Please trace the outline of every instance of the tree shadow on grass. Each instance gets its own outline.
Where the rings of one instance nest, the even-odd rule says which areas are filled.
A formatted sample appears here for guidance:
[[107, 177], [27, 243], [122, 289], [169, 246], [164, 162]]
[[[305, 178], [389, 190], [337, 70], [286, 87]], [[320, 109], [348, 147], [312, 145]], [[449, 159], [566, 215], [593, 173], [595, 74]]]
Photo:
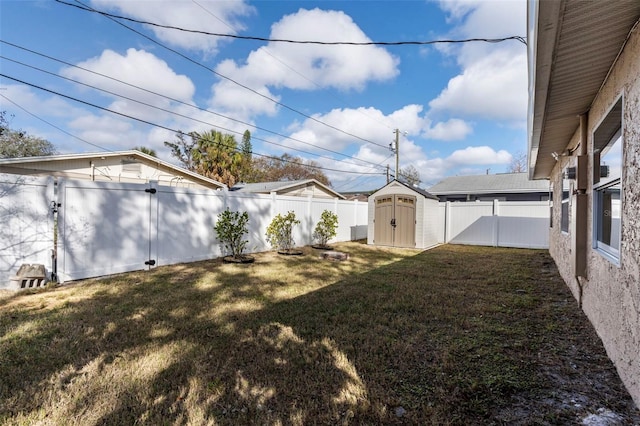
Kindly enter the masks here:
[[[546, 382], [554, 365], [564, 360], [572, 346], [574, 359], [587, 352], [590, 360], [583, 361], [581, 373], [613, 371], [598, 378], [617, 402], [592, 392], [586, 404], [623, 410], [628, 399], [610, 364], [603, 368], [604, 351], [581, 324], [586, 321], [572, 305], [557, 303], [570, 297], [556, 275], [541, 283], [539, 270], [549, 255], [534, 251], [498, 251], [492, 256], [469, 249], [443, 247], [361, 273], [343, 274], [339, 280], [285, 301], [272, 297], [284, 283], [255, 277], [259, 262], [248, 267], [221, 267], [220, 262], [203, 262], [124, 276], [92, 285], [92, 293], [79, 301], [68, 295], [52, 307], [38, 305], [22, 310], [6, 310], [11, 318], [2, 317], [0, 419], [17, 422], [45, 418], [45, 423], [124, 424], [138, 423], [297, 424], [482, 423], [493, 419], [511, 421], [508, 411], [514, 394], [531, 403], [532, 409], [518, 412], [532, 421], [574, 418], [577, 410], [543, 403], [555, 384]], [[580, 336], [557, 341], [563, 329], [580, 329]], [[287, 264], [292, 274], [322, 275], [320, 270], [310, 271]], [[540, 361], [539, 352], [556, 344], [555, 350]], [[50, 294], [52, 300], [68, 290], [58, 289]], [[555, 323], [559, 333], [547, 333]], [[567, 378], [564, 387], [576, 384]]]

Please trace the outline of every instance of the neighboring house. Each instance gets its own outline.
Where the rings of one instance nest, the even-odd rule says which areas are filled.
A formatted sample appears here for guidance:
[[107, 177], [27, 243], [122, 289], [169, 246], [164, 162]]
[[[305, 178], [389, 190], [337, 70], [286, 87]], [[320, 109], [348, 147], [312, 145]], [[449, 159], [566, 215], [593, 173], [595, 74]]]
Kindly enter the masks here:
[[265, 194], [275, 193], [279, 195], [284, 195], [304, 197], [310, 196], [313, 198], [337, 198], [343, 200], [344, 196], [318, 181], [314, 179], [305, 179], [303, 180], [289, 181], [267, 182], [241, 184], [237, 184], [229, 190], [232, 191]]
[[550, 179], [556, 194], [566, 185], [571, 189], [554, 201], [550, 234], [550, 251], [562, 276], [593, 325], [636, 404], [640, 406], [640, 26], [640, 0], [611, 2], [567, 0], [563, 1], [529, 1], [529, 174], [532, 179]]
[[437, 196], [441, 202], [450, 201], [491, 201], [495, 200], [504, 201], [545, 201], [550, 198], [549, 183], [545, 181], [530, 181], [527, 173], [506, 173], [504, 174], [461, 176], [448, 177], [426, 190], [430, 193]]
[[147, 183], [154, 180], [160, 185], [179, 187], [219, 189], [227, 188], [224, 184], [179, 167], [154, 157], [135, 150], [125, 151], [75, 154], [0, 159], [0, 173], [7, 173], [27, 175], [53, 176], [84, 180], [135, 183]]

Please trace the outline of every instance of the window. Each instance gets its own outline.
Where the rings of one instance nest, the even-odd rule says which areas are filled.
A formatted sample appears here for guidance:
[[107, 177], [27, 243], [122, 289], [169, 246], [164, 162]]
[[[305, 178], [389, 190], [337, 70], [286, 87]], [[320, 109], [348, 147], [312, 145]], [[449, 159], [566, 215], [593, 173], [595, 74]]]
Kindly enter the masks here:
[[622, 147], [623, 143], [622, 130], [622, 99], [619, 99], [595, 131], [593, 139], [593, 153], [594, 225], [594, 248], [607, 257], [615, 262], [619, 262], [619, 255], [621, 235], [621, 211], [622, 189], [621, 181], [622, 163]]

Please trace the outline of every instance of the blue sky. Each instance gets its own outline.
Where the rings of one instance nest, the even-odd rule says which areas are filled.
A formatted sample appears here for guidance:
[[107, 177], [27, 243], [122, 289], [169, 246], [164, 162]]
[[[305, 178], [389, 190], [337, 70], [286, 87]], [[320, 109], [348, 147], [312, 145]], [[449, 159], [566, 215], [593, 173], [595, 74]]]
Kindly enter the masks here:
[[[526, 119], [527, 97], [526, 47], [519, 42], [386, 46], [360, 46], [301, 44], [231, 39], [165, 29], [121, 21], [143, 36], [102, 16], [53, 1], [0, 1], [0, 70], [6, 77], [0, 77], [0, 109], [13, 115], [11, 126], [51, 141], [61, 153], [120, 150], [143, 146], [155, 149], [161, 158], [174, 162], [162, 142], [175, 140], [174, 130], [201, 131], [213, 128], [236, 135], [238, 142], [246, 129], [251, 130], [254, 153], [279, 156], [284, 152], [313, 160], [324, 168], [335, 189], [342, 191], [377, 189], [385, 183], [385, 165], [395, 166], [395, 155], [389, 149], [396, 128], [400, 130], [400, 168], [412, 166], [418, 170], [425, 188], [447, 176], [506, 172], [513, 156], [526, 151]], [[223, 34], [312, 41], [414, 41], [521, 36], [526, 35], [526, 2], [522, 0], [486, 1], [475, 0], [423, 1], [327, 1], [85, 0], [83, 4], [102, 11], [160, 24]], [[66, 98], [59, 93], [161, 126], [146, 124]], [[111, 94], [81, 85], [77, 82], [108, 90]]]

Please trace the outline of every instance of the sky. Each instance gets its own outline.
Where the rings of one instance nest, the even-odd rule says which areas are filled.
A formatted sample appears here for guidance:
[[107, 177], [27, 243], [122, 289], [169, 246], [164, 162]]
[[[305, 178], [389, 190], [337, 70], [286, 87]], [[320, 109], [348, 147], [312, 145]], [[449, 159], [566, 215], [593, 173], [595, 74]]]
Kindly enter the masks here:
[[[51, 0], [1, 0], [0, 13], [0, 109], [10, 115], [10, 127], [51, 141], [60, 154], [126, 150], [139, 146], [154, 149], [161, 159], [178, 164], [163, 143], [176, 141], [176, 132], [216, 130], [234, 135], [239, 143], [245, 130], [251, 131], [254, 156], [279, 156], [286, 153], [318, 163], [338, 192], [376, 190], [386, 183], [387, 164], [393, 177], [397, 155], [401, 169], [411, 166], [420, 172], [421, 187], [427, 188], [448, 176], [507, 172], [513, 158], [526, 151], [527, 85], [526, 45], [518, 41], [387, 45], [375, 44], [356, 45], [279, 42], [274, 39], [321, 42], [424, 42], [475, 38], [492, 39], [526, 35], [526, 0], [382, 0], [318, 1], [240, 0], [66, 0], [69, 4]], [[180, 29], [173, 29], [105, 16], [97, 11]], [[201, 32], [267, 39], [251, 40], [207, 34]]]

